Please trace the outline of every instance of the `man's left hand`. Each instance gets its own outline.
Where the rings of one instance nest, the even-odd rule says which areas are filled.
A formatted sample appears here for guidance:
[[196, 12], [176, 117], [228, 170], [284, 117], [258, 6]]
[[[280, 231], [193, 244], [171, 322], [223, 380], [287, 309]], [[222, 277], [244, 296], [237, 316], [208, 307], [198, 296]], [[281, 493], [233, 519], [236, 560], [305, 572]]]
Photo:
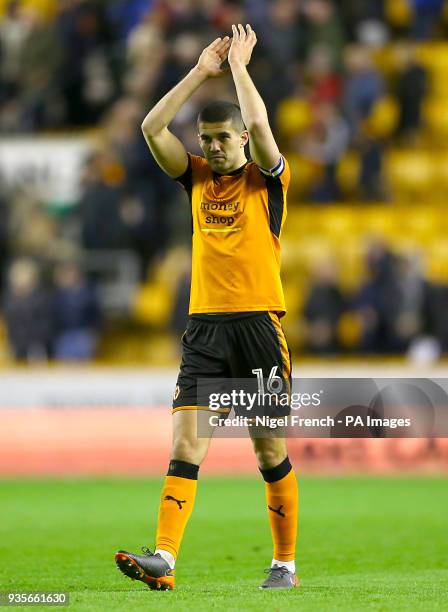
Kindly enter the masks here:
[[228, 55], [228, 61], [230, 66], [233, 67], [241, 65], [244, 66], [248, 65], [250, 61], [253, 49], [257, 41], [256, 35], [249, 24], [246, 25], [246, 31], [240, 23], [238, 26], [232, 25], [232, 30], [233, 36], [232, 41]]

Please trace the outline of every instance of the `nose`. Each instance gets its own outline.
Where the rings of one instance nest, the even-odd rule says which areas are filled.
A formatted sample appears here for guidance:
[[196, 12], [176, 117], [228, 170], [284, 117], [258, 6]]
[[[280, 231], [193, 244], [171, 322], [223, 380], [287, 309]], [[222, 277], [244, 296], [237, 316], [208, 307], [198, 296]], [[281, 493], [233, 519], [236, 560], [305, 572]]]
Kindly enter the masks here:
[[210, 149], [212, 152], [216, 152], [220, 151], [220, 146], [218, 141], [216, 140], [212, 140], [211, 142]]

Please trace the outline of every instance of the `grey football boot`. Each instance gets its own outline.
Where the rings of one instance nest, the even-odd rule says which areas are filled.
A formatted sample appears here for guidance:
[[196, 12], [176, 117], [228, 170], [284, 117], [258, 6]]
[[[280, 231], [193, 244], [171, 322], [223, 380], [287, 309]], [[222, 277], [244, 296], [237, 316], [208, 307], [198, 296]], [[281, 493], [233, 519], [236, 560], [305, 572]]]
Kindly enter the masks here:
[[259, 589], [288, 589], [295, 588], [300, 586], [300, 580], [298, 576], [290, 571], [284, 566], [273, 565], [275, 566], [265, 570], [268, 576]]

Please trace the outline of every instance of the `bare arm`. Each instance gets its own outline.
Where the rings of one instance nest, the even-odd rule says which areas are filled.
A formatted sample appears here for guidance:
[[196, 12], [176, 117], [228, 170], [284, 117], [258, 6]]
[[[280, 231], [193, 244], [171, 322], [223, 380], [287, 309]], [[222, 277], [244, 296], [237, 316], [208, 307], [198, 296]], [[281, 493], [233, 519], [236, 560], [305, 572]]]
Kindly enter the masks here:
[[148, 114], [142, 124], [142, 130], [148, 145], [155, 159], [161, 168], [170, 176], [175, 178], [183, 174], [187, 168], [188, 162], [187, 153], [183, 144], [173, 133], [169, 131], [168, 126], [183, 105], [205, 80], [211, 77], [220, 76], [226, 72], [220, 69], [221, 63], [225, 60], [230, 45], [229, 36], [223, 39], [218, 38], [203, 51], [196, 66], [172, 89], [156, 104]]
[[256, 42], [256, 35], [248, 23], [246, 32], [240, 23], [237, 27], [232, 24], [233, 37], [228, 58], [244, 122], [249, 133], [249, 145], [252, 158], [258, 166], [267, 169], [271, 169], [279, 163], [280, 153], [270, 127], [265, 105], [248, 72], [246, 67], [250, 60], [251, 54]]

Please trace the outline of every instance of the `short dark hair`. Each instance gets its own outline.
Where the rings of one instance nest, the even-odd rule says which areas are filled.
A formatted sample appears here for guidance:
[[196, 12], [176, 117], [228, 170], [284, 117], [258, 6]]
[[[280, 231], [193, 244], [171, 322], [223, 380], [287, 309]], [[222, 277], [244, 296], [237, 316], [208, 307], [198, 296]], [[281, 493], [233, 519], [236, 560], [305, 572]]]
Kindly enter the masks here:
[[210, 123], [221, 122], [231, 120], [234, 128], [240, 132], [244, 131], [246, 128], [243, 121], [240, 107], [234, 103], [226, 101], [214, 101], [202, 108], [198, 115], [197, 124], [204, 122]]

